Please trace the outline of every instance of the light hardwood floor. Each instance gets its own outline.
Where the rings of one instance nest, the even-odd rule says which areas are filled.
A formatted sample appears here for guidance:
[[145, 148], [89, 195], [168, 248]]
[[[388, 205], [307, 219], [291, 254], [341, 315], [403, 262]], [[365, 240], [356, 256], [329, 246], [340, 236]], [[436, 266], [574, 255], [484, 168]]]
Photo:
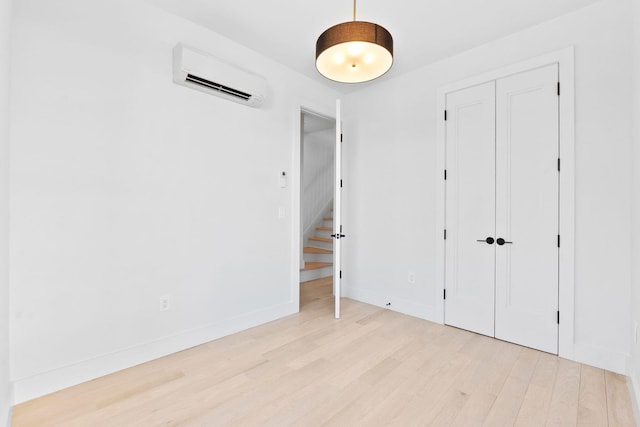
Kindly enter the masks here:
[[332, 315], [331, 280], [322, 279], [303, 284], [301, 298], [302, 311], [298, 314], [43, 397], [14, 407], [14, 426], [317, 426], [408, 426], [441, 425], [538, 426], [549, 425], [634, 426], [634, 421], [625, 377], [526, 348], [421, 320], [347, 299], [343, 303], [343, 317], [337, 322]]

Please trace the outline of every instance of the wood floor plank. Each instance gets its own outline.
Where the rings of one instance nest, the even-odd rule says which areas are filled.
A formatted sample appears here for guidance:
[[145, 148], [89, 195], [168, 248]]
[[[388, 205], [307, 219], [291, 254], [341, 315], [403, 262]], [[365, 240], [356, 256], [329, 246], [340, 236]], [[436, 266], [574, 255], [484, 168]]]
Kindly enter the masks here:
[[[454, 417], [451, 410], [461, 407], [468, 396], [453, 386], [457, 381], [471, 372], [475, 366], [472, 359], [462, 353], [458, 353], [442, 364], [443, 359], [438, 357], [433, 365], [425, 365], [423, 378], [419, 377], [405, 385], [404, 395], [407, 400], [403, 410], [394, 412], [394, 418], [389, 425], [396, 426], [414, 425], [420, 423], [427, 425], [437, 419], [441, 422], [452, 421]], [[424, 402], [430, 402], [426, 406]]]
[[401, 389], [403, 393], [413, 389], [409, 382], [415, 385], [422, 379], [427, 378], [427, 370], [423, 369], [427, 361], [433, 356], [437, 349], [419, 340], [414, 340], [392, 354], [388, 360], [392, 360], [395, 368], [385, 376], [383, 380], [374, 387], [370, 388], [365, 394], [331, 418], [327, 424], [341, 426], [348, 425], [352, 426], [359, 425], [383, 425], [385, 418], [374, 414], [380, 409], [380, 413], [385, 413], [386, 409], [380, 407], [384, 402], [391, 401], [395, 403], [395, 410], [398, 406], [398, 400], [392, 397], [397, 395], [397, 391]]
[[511, 425], [515, 424], [519, 412], [530, 381], [541, 353], [527, 348], [520, 348], [518, 355], [506, 380], [484, 422], [484, 425], [489, 426]]
[[436, 406], [437, 412], [432, 411], [430, 407], [425, 413], [426, 414], [434, 413], [436, 418], [433, 418], [429, 415], [424, 415], [417, 419], [411, 421], [405, 425], [418, 426], [424, 425], [422, 420], [430, 425], [438, 426], [451, 425], [470, 398], [468, 394], [452, 388], [446, 393], [445, 398], [441, 400], [444, 404]]
[[577, 420], [581, 365], [579, 363], [563, 359], [559, 359], [557, 372], [549, 412], [547, 419], [547, 425], [552, 426], [559, 426], [576, 425]]
[[[402, 425], [407, 420], [416, 419], [424, 406], [421, 402], [432, 402], [435, 398], [439, 397], [436, 391], [443, 390], [453, 382], [455, 378], [470, 361], [468, 357], [459, 353], [449, 353], [437, 345], [427, 345], [417, 353], [415, 359], [410, 358], [396, 371], [396, 375], [402, 378], [401, 384], [397, 387], [390, 389], [385, 399], [381, 401], [368, 413], [362, 419], [361, 425]], [[464, 337], [470, 339], [470, 334]]]
[[514, 425], [515, 423], [528, 386], [528, 382], [519, 378], [511, 376], [505, 382], [501, 391], [493, 403], [483, 423], [486, 426], [491, 426]]
[[158, 426], [374, 426], [475, 425], [498, 426], [526, 425], [573, 426], [577, 425], [620, 426], [635, 425], [625, 377], [526, 348], [447, 326], [436, 324], [344, 298], [342, 319], [333, 319], [332, 280], [323, 279], [301, 285], [301, 312], [278, 320], [18, 405], [14, 409], [13, 427], [39, 426], [90, 427], [113, 426], [141, 427]]
[[482, 337], [482, 346], [475, 358], [477, 366], [473, 374], [463, 381], [457, 389], [469, 395], [468, 399], [454, 420], [453, 425], [461, 426], [470, 425], [481, 425], [487, 417], [512, 370], [521, 352], [521, 347], [508, 343], [495, 341], [486, 337]]
[[369, 372], [370, 375], [363, 379], [369, 386], [365, 390], [360, 397], [344, 407], [326, 422], [326, 425], [337, 426], [343, 426], [347, 425], [352, 426], [358, 425], [364, 417], [368, 413], [393, 390], [399, 386], [404, 378], [399, 375], [392, 375], [392, 372], [399, 368], [402, 363], [398, 360], [390, 357], [381, 362]]
[[470, 396], [456, 415], [451, 425], [461, 427], [473, 425], [481, 426], [495, 402], [496, 396], [492, 394], [484, 392], [476, 392]]
[[605, 371], [605, 382], [607, 397], [607, 406], [609, 426], [635, 426], [634, 419], [626, 378], [619, 374]]
[[581, 372], [579, 394], [578, 417], [577, 421], [578, 425], [608, 425], [607, 397], [606, 391], [604, 370], [584, 365], [582, 365]]
[[549, 411], [558, 364], [558, 357], [545, 353], [541, 353], [530, 381], [521, 406], [515, 425], [520, 426], [544, 425]]

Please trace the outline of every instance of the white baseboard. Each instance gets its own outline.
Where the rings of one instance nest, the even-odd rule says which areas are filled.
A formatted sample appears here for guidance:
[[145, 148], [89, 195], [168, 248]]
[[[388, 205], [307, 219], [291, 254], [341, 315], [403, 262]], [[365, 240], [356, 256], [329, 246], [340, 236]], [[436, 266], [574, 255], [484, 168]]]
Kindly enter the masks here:
[[18, 404], [59, 390], [134, 366], [244, 330], [296, 313], [299, 308], [292, 302], [283, 304], [256, 311], [170, 336], [144, 343], [50, 371], [40, 373], [30, 377], [14, 380], [14, 404]]
[[628, 361], [629, 355], [622, 353], [612, 351], [606, 348], [591, 345], [579, 344], [574, 344], [573, 349], [573, 360], [578, 362], [614, 372], [624, 375], [628, 375]]
[[[367, 289], [350, 286], [345, 290], [345, 296], [352, 299], [365, 303], [385, 308], [415, 317], [434, 322], [439, 323], [437, 319], [435, 307], [417, 303], [416, 302], [379, 293]], [[392, 303], [388, 307], [387, 303]]]
[[[345, 296], [358, 301], [381, 307], [390, 309], [405, 314], [431, 321], [437, 323], [442, 323], [438, 320], [435, 307], [416, 303], [408, 300], [397, 298], [366, 289], [357, 287], [349, 286], [345, 291]], [[625, 375], [628, 375], [628, 355], [623, 353], [613, 352], [609, 349], [600, 347], [581, 344], [574, 344], [573, 349], [574, 351], [572, 360]], [[638, 397], [640, 397], [640, 389], [636, 389]], [[386, 306], [387, 302], [391, 302], [391, 306]]]

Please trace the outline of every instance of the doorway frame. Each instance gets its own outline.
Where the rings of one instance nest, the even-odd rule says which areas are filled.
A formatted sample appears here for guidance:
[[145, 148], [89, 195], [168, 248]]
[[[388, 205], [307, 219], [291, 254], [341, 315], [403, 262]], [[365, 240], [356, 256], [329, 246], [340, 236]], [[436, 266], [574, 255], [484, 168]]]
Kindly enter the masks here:
[[[561, 168], [559, 179], [559, 232], [561, 236], [561, 244], [559, 248], [558, 307], [560, 314], [560, 322], [558, 326], [558, 355], [568, 359], [574, 359], [574, 277], [575, 255], [575, 94], [574, 47], [570, 46], [563, 49], [555, 51], [468, 78], [440, 87], [437, 92], [437, 126], [436, 179], [437, 187], [436, 236], [443, 236], [446, 222], [446, 196], [444, 174], [446, 162], [446, 149], [444, 112], [446, 105], [446, 94], [451, 92], [548, 65], [557, 63], [559, 67], [560, 95], [559, 104], [559, 137]], [[445, 287], [445, 238], [438, 238], [436, 250], [436, 302], [436, 319], [443, 325], [445, 303], [443, 295]]]
[[302, 145], [304, 140], [303, 135], [302, 117], [304, 113], [311, 114], [324, 118], [335, 121], [335, 105], [321, 105], [307, 101], [308, 102], [298, 104], [292, 114], [293, 118], [292, 159], [292, 172], [290, 177], [291, 199], [291, 285], [291, 291], [290, 300], [294, 305], [296, 312], [300, 312], [300, 269], [302, 258], [302, 247], [304, 243], [302, 239], [303, 234], [301, 217], [302, 197], [302, 172], [303, 152]]

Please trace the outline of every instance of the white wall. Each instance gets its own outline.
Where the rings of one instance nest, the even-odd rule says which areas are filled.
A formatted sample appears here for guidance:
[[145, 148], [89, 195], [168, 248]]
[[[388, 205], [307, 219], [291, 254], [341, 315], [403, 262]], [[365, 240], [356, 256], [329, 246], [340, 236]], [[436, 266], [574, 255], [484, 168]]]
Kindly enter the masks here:
[[[15, 4], [12, 95], [11, 212], [11, 303], [12, 307], [11, 370], [17, 402], [228, 334], [296, 311], [297, 232], [299, 225], [290, 214], [298, 196], [296, 185], [279, 188], [280, 171], [296, 171], [294, 156], [301, 105], [326, 114], [332, 110], [336, 94], [298, 74], [220, 36], [139, 1], [23, 0]], [[266, 107], [254, 109], [172, 84], [171, 49], [179, 41], [196, 46], [266, 77], [271, 89]], [[159, 298], [169, 294], [171, 310], [159, 312]], [[286, 219], [278, 219], [279, 206], [286, 209]]]
[[[640, 325], [640, 0], [632, 0], [633, 37], [633, 56], [634, 60], [633, 69], [633, 118], [632, 122], [633, 138], [631, 165], [633, 173], [633, 182], [631, 194], [632, 208], [632, 273], [631, 296], [631, 332], [630, 336], [631, 346], [630, 374], [636, 399], [635, 404], [636, 411], [640, 406], [640, 369], [640, 346], [636, 341], [635, 322]], [[640, 414], [636, 412], [636, 420]]]
[[335, 129], [328, 129], [304, 134], [302, 186], [302, 211], [303, 237], [304, 241], [314, 234], [316, 225], [326, 213], [327, 208], [333, 199], [334, 189], [334, 161]]
[[[349, 96], [345, 100], [345, 231], [344, 280], [348, 295], [380, 305], [391, 301], [391, 308], [430, 319], [435, 319], [436, 304], [442, 300], [441, 285], [435, 283], [436, 246], [442, 242], [442, 230], [436, 230], [436, 214], [443, 204], [436, 196], [436, 180], [441, 179], [441, 172], [436, 172], [436, 120], [440, 120], [442, 112], [436, 112], [436, 91], [441, 86], [575, 44], [576, 90], [576, 205], [575, 339], [574, 354], [578, 360], [625, 372], [629, 350], [630, 238], [630, 183], [631, 63], [631, 26], [628, 0], [604, 0], [589, 7], [480, 47]], [[408, 271], [416, 271], [416, 284], [408, 284]]]
[[[278, 172], [295, 169], [291, 153], [301, 105], [330, 113], [336, 94], [237, 44], [144, 4], [122, 0], [109, 2], [22, 0], [15, 5], [12, 96], [11, 249], [11, 378], [15, 381], [17, 402], [295, 311], [291, 270], [295, 270], [292, 215], [278, 221], [278, 208], [283, 205], [289, 214], [296, 198], [293, 186], [283, 191], [278, 185]], [[351, 295], [428, 318], [439, 296], [433, 259], [441, 230], [435, 230], [436, 194], [435, 148], [436, 90], [442, 85], [572, 44], [576, 44], [576, 344], [582, 355], [608, 368], [629, 352], [630, 237], [630, 191], [631, 28], [627, 0], [606, 0], [593, 6], [349, 96], [345, 98], [345, 233], [345, 284]], [[270, 83], [271, 100], [265, 109], [253, 110], [171, 84], [170, 50], [178, 40], [195, 45], [264, 75]], [[6, 229], [6, 194], [0, 180], [0, 229]], [[172, 310], [158, 312], [159, 296], [171, 295]], [[9, 388], [2, 376], [7, 363], [0, 363], [0, 388]], [[416, 271], [416, 285], [407, 284], [407, 271]], [[0, 149], [6, 150], [8, 138], [0, 136]], [[6, 297], [6, 281], [0, 280], [0, 289]], [[7, 9], [4, 2], [0, 11], [3, 23]], [[8, 348], [0, 343], [0, 360]], [[6, 117], [6, 106], [0, 108], [0, 117]], [[632, 303], [637, 317], [638, 298]], [[2, 25], [4, 43], [8, 26]]]
[[11, 0], [0, 0], [0, 7], [0, 425], [9, 425], [8, 421], [11, 403], [11, 390], [9, 361], [10, 359], [9, 340], [9, 217], [9, 84], [9, 59], [11, 16]]

